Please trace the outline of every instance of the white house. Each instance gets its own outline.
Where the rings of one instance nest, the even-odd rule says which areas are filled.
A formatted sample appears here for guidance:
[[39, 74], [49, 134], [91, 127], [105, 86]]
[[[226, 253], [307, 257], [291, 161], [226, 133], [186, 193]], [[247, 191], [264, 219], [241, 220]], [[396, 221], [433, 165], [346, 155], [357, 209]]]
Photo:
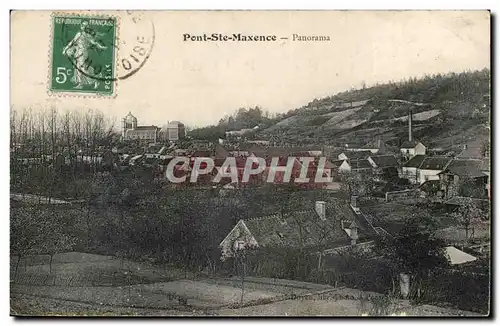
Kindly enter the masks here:
[[426, 153], [426, 148], [421, 142], [417, 141], [405, 141], [401, 146], [400, 150], [402, 155], [410, 159], [415, 156], [418, 155], [425, 155]]
[[424, 160], [427, 157], [424, 155], [416, 155], [403, 165], [402, 168], [400, 178], [408, 179], [410, 182], [414, 184], [418, 182], [418, 170], [421, 164]]
[[451, 161], [451, 158], [447, 157], [426, 157], [419, 166], [418, 171], [417, 181], [421, 184], [427, 181], [434, 180], [440, 180], [439, 173], [442, 172]]
[[355, 171], [371, 170], [372, 169], [372, 165], [370, 163], [367, 159], [354, 159], [352, 160], [341, 160], [333, 161], [331, 165], [335, 166], [340, 173], [347, 173]]
[[244, 220], [240, 220], [220, 244], [221, 254], [222, 258], [232, 257], [237, 250], [241, 250], [250, 247], [258, 247], [258, 243], [247, 226]]
[[339, 165], [338, 170], [339, 172], [344, 173], [351, 172], [351, 167], [348, 162], [349, 161], [345, 160]]

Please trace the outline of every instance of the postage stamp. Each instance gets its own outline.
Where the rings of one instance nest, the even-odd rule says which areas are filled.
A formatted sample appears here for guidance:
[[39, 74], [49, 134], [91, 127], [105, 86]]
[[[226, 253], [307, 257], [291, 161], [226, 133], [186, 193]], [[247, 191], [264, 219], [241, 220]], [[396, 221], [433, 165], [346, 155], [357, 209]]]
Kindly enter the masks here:
[[55, 92], [83, 93], [101, 95], [113, 95], [115, 91], [115, 59], [117, 28], [117, 18], [112, 16], [100, 16], [96, 17], [76, 15], [53, 15], [52, 48], [49, 87], [50, 91]]

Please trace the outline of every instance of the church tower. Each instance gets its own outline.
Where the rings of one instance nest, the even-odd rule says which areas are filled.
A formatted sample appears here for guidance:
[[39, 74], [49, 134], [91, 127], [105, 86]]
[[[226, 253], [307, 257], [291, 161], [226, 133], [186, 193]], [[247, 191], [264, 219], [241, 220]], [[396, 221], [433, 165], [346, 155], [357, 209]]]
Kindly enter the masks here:
[[137, 127], [137, 118], [130, 113], [132, 112], [130, 112], [123, 118], [122, 123], [122, 136], [124, 139], [126, 135], [126, 131], [130, 129], [136, 129]]

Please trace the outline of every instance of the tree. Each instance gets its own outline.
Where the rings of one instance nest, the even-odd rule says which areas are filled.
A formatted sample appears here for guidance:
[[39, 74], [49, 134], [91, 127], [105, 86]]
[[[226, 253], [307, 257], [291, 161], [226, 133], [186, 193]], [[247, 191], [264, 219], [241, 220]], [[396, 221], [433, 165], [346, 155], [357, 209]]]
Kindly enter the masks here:
[[49, 265], [49, 273], [52, 273], [52, 264], [53, 258], [55, 254], [60, 253], [71, 251], [76, 243], [76, 238], [70, 235], [64, 234], [59, 231], [55, 230], [52, 226], [44, 230], [41, 245], [38, 252], [47, 254], [50, 256]]
[[469, 242], [469, 231], [472, 231], [471, 236], [472, 239], [474, 236], [475, 227], [479, 224], [482, 219], [484, 219], [485, 214], [481, 208], [477, 204], [477, 203], [471, 200], [466, 200], [456, 211], [451, 214], [457, 222], [464, 228], [465, 232], [465, 241]]
[[486, 179], [486, 176], [481, 179], [476, 179], [469, 176], [461, 176], [458, 186], [458, 195], [463, 197], [480, 198], [486, 198], [485, 186], [486, 182], [482, 182], [480, 181]]
[[436, 228], [436, 222], [427, 211], [420, 210], [415, 210], [416, 212], [406, 220], [400, 232], [392, 239], [378, 240], [375, 250], [388, 259], [394, 271], [405, 274], [409, 274], [413, 291], [409, 290], [413, 297], [420, 298], [422, 285], [422, 281], [428, 278], [433, 270], [447, 266], [448, 262], [444, 254], [444, 242], [434, 237], [434, 231]]
[[247, 262], [246, 261], [246, 248], [242, 247], [244, 248], [238, 248], [235, 252], [235, 257], [236, 261], [240, 267], [241, 279], [241, 290], [240, 307], [243, 307], [244, 300], [244, 296], [246, 267]]
[[375, 184], [375, 181], [372, 174], [368, 172], [350, 172], [348, 173], [342, 173], [341, 178], [342, 182], [341, 189], [349, 195], [349, 198], [354, 195], [372, 195]]
[[11, 255], [19, 255], [14, 274], [14, 279], [17, 275], [18, 269], [20, 263], [23, 258], [36, 252], [41, 243], [41, 233], [39, 232], [39, 228], [37, 224], [37, 212], [34, 206], [29, 206], [25, 207], [20, 207], [15, 209], [11, 209], [10, 224], [10, 247]]

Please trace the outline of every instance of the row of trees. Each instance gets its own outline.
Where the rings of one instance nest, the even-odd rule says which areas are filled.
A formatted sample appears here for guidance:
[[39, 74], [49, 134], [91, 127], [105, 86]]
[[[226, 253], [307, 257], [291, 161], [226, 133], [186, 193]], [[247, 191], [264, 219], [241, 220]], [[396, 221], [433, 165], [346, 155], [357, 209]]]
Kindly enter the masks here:
[[[103, 154], [103, 147], [108, 149], [117, 139], [117, 135], [113, 132], [114, 123], [100, 112], [90, 110], [83, 113], [77, 110], [60, 113], [54, 108], [46, 110], [37, 110], [27, 109], [20, 111], [12, 109], [10, 119], [10, 133], [11, 159], [10, 163], [11, 189], [14, 191], [43, 194], [51, 197], [59, 188], [66, 189], [65, 185], [72, 185], [85, 175], [85, 166], [82, 162], [85, 155], [91, 160]], [[70, 160], [70, 165], [63, 171], [57, 168], [65, 164], [66, 160]]]
[[63, 148], [69, 149], [76, 145], [92, 150], [97, 150], [99, 146], [109, 145], [113, 140], [113, 129], [115, 125], [113, 120], [105, 116], [102, 112], [94, 110], [89, 110], [85, 113], [78, 110], [68, 110], [61, 113], [53, 106], [49, 109], [44, 109], [34, 110], [30, 108], [19, 110], [11, 107], [10, 118], [10, 142], [12, 149], [16, 149], [15, 153], [21, 153], [25, 152], [32, 155], [41, 154], [52, 154]]
[[15, 267], [14, 278], [17, 276], [20, 263], [24, 258], [25, 264], [28, 257], [34, 255], [50, 255], [49, 266], [52, 273], [52, 261], [55, 254], [63, 252], [71, 251], [76, 244], [77, 238], [75, 231], [71, 231], [72, 224], [70, 220], [66, 219], [67, 215], [54, 206], [49, 206], [48, 209], [39, 209], [39, 207], [30, 205], [28, 206], [16, 207], [11, 209], [10, 227], [10, 247], [11, 255], [18, 257]]

